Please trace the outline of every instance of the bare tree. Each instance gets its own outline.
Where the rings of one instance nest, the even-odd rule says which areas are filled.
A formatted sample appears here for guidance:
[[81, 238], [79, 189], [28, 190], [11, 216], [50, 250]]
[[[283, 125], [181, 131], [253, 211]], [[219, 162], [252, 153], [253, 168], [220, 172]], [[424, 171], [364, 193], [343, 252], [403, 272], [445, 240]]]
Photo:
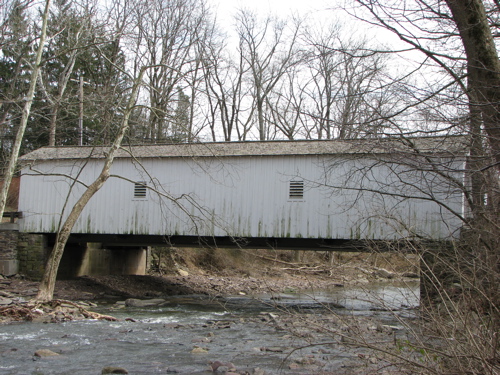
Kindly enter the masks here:
[[[234, 60], [227, 50], [229, 46], [221, 40], [212, 40], [212, 43], [206, 47], [205, 54], [203, 60], [203, 73], [205, 81], [206, 93], [209, 109], [211, 137], [214, 142], [219, 138], [221, 132], [224, 141], [232, 141], [235, 133], [238, 141], [245, 140], [249, 130], [249, 126], [255, 107], [252, 105], [244, 106], [245, 98], [248, 97], [244, 83], [244, 78], [249, 71], [249, 67], [245, 64], [243, 56], [240, 53]], [[224, 38], [221, 35], [219, 39]]]
[[[462, 146], [468, 153], [465, 167], [457, 168], [466, 174], [465, 182], [455, 178], [454, 186], [460, 186], [467, 209], [461, 217], [463, 224], [459, 239], [448, 246], [419, 249], [422, 261], [423, 286], [422, 303], [431, 301], [426, 310], [432, 324], [425, 324], [434, 337], [439, 337], [443, 345], [437, 349], [424, 341], [425, 335], [417, 338], [425, 349], [436, 352], [440, 350], [440, 365], [460, 373], [495, 373], [499, 372], [499, 349], [497, 335], [500, 319], [500, 296], [497, 286], [500, 281], [499, 234], [500, 227], [499, 198], [500, 133], [498, 125], [500, 113], [500, 63], [494, 36], [498, 30], [498, 2], [475, 0], [424, 1], [416, 0], [404, 3], [356, 0], [357, 9], [351, 9], [352, 13], [392, 32], [407, 46], [394, 49], [410, 48], [413, 59], [421, 58], [416, 64], [420, 69], [419, 75], [424, 78], [418, 85], [407, 88], [412, 100], [402, 111], [410, 113], [414, 109], [423, 108], [429, 121], [440, 121], [432, 130], [426, 129], [417, 120], [407, 132], [401, 131], [401, 139], [407, 139], [408, 131], [448, 134], [464, 134], [466, 142]], [[436, 199], [445, 208], [447, 196]], [[438, 159], [429, 161], [432, 169], [438, 163]]]
[[15, 129], [22, 116], [22, 103], [28, 88], [29, 75], [31, 71], [30, 65], [34, 58], [32, 21], [29, 15], [29, 10], [32, 5], [32, 1], [14, 1], [8, 0], [0, 4], [1, 17], [0, 34], [0, 46], [2, 53], [0, 60], [2, 75], [0, 95], [0, 120], [2, 160], [2, 164], [8, 159], [15, 136]]
[[291, 69], [277, 87], [278, 89], [266, 98], [267, 105], [273, 109], [269, 115], [268, 122], [273, 124], [275, 133], [280, 133], [289, 140], [293, 140], [298, 136], [303, 135], [305, 129], [306, 134], [305, 138], [310, 138], [309, 134], [307, 131], [306, 116], [304, 116], [304, 108], [307, 98], [303, 88], [301, 77], [303, 76], [300, 71], [300, 66], [296, 66], [295, 69]]
[[194, 58], [190, 63], [190, 68], [187, 69], [185, 76], [185, 91], [189, 91], [190, 101], [187, 125], [184, 130], [187, 135], [186, 140], [192, 142], [198, 139], [207, 128], [213, 127], [214, 122], [210, 120], [210, 116], [205, 115], [207, 100], [209, 101], [209, 88], [206, 86], [209, 80], [205, 75], [207, 72], [206, 67], [212, 64], [218, 64], [218, 59], [212, 60], [212, 52], [217, 49], [220, 44], [220, 33], [209, 8], [205, 12], [201, 21], [200, 27], [194, 30], [197, 34], [193, 51]]
[[390, 95], [391, 89], [386, 78], [388, 74], [386, 66], [386, 56], [370, 47], [366, 41], [356, 41], [343, 37], [342, 29], [338, 26], [333, 25], [325, 31], [310, 31], [307, 40], [310, 49], [309, 53], [308, 64], [311, 80], [310, 84], [306, 87], [313, 108], [307, 113], [313, 120], [318, 139], [373, 137], [383, 132], [387, 124], [383, 119], [389, 111]]
[[51, 0], [46, 0], [44, 8], [36, 56], [35, 60], [33, 64], [29, 84], [29, 88], [26, 95], [20, 124], [17, 133], [15, 141], [12, 148], [8, 166], [4, 176], [4, 182], [0, 194], [0, 217], [2, 217], [4, 212], [10, 185], [16, 168], [17, 162], [27, 123], [29, 118], [35, 92], [43, 52], [45, 45], [48, 17]]
[[136, 2], [134, 11], [137, 36], [135, 42], [140, 48], [142, 53], [137, 57], [139, 66], [146, 64], [153, 66], [147, 73], [148, 83], [149, 117], [149, 138], [154, 142], [160, 141], [168, 136], [170, 117], [173, 113], [177, 88], [185, 85], [185, 74], [199, 68], [196, 55], [196, 45], [200, 36], [204, 34], [202, 30], [206, 25], [207, 12], [204, 2], [200, 0], [157, 0], [150, 2]]
[[[102, 61], [102, 67], [99, 71], [98, 78], [91, 90], [91, 96], [85, 95], [95, 107], [97, 111], [93, 116], [98, 119], [101, 125], [97, 134], [104, 144], [109, 144], [115, 133], [113, 125], [121, 123], [122, 111], [116, 108], [124, 108], [129, 98], [123, 94], [130, 85], [130, 76], [126, 73], [127, 69], [125, 51], [125, 43], [129, 25], [131, 23], [133, 2], [126, 2], [114, 1], [105, 9], [106, 15], [104, 20], [99, 21], [99, 27], [102, 31], [94, 46], [97, 50], [96, 53]], [[85, 71], [91, 78], [94, 73], [90, 67]], [[135, 118], [131, 124], [132, 130], [135, 123]], [[112, 24], [108, 26], [109, 20], [113, 20]]]
[[[357, 0], [358, 4], [373, 17], [374, 21], [395, 34], [412, 49], [420, 52], [426, 61], [425, 66], [429, 67], [432, 62], [434, 69], [439, 67], [462, 91], [462, 95], [467, 95], [467, 100], [461, 102], [459, 108], [465, 113], [469, 112], [469, 102], [477, 106], [481, 115], [487, 142], [498, 165], [500, 135], [497, 125], [499, 112], [498, 105], [500, 66], [496, 45], [493, 36], [492, 30], [499, 26], [491, 22], [485, 7], [487, 3], [489, 8], [498, 10], [497, 5], [481, 0], [468, 1], [454, 0], [444, 2], [415, 0], [406, 8], [395, 6], [391, 7], [392, 11], [388, 12], [387, 4]], [[439, 95], [440, 89], [433, 88], [433, 96]], [[444, 88], [448, 83], [441, 83]], [[362, 17], [361, 12], [357, 17]]]
[[274, 18], [268, 17], [261, 22], [255, 13], [245, 10], [241, 10], [236, 18], [239, 38], [240, 53], [250, 70], [249, 81], [255, 104], [259, 140], [264, 140], [268, 139], [270, 125], [266, 121], [266, 100], [278, 83], [292, 67], [301, 61], [301, 54], [298, 48], [299, 33], [301, 23], [296, 19], [289, 30], [286, 22]]

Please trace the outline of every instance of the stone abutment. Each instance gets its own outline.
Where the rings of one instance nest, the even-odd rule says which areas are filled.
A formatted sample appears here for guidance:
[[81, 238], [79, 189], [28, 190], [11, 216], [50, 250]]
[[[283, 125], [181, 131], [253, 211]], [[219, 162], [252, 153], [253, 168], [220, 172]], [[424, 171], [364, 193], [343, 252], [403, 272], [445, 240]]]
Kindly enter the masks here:
[[[106, 247], [97, 243], [69, 243], [66, 247], [59, 269], [58, 279], [68, 279], [85, 275], [91, 276], [102, 275], [145, 275], [147, 268], [148, 248], [136, 246]], [[40, 280], [43, 274], [46, 262], [50, 253], [52, 246], [47, 235], [20, 232], [17, 223], [1, 223], [0, 228], [0, 275], [9, 276], [20, 274], [32, 280]]]

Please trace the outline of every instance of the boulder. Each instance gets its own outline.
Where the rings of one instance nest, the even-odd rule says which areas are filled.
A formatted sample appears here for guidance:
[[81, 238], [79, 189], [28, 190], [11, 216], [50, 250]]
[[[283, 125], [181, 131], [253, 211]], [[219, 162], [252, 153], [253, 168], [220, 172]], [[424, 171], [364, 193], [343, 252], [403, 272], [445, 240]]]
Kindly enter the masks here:
[[182, 269], [178, 269], [177, 271], [180, 276], [185, 276], [183, 277], [189, 276], [189, 273], [186, 271]]
[[0, 306], [4, 306], [12, 304], [12, 299], [4, 297], [0, 297]]
[[207, 354], [208, 352], [208, 350], [204, 348], [198, 347], [194, 347], [196, 348], [192, 349], [191, 353], [194, 354]]
[[220, 366], [223, 366], [223, 363], [219, 361], [213, 361], [215, 362], [209, 361], [209, 366], [210, 366], [212, 371], [216, 371]]
[[213, 361], [215, 362], [210, 361], [209, 364], [213, 372], [220, 373], [228, 374], [228, 373], [236, 371], [236, 368], [234, 364], [230, 362], [225, 363], [218, 361]]
[[33, 354], [37, 357], [48, 357], [59, 356], [60, 354], [54, 352], [48, 349], [41, 349], [39, 350], [38, 350]]

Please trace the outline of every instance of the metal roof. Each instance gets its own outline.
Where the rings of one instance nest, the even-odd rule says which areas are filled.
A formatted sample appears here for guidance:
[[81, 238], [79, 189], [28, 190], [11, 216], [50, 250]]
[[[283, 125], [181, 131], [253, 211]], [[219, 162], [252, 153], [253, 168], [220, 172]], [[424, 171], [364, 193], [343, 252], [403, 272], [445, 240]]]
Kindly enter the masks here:
[[[374, 139], [332, 140], [273, 141], [222, 142], [204, 143], [160, 144], [136, 145], [123, 145], [116, 155], [117, 158], [163, 158], [208, 157], [251, 156], [313, 155], [369, 154], [415, 154], [415, 152], [436, 154], [455, 155], [464, 155], [466, 151], [466, 138], [459, 136], [442, 137], [384, 138]], [[20, 161], [102, 158], [106, 156], [109, 146], [66, 146], [64, 147], [43, 147], [21, 157]]]

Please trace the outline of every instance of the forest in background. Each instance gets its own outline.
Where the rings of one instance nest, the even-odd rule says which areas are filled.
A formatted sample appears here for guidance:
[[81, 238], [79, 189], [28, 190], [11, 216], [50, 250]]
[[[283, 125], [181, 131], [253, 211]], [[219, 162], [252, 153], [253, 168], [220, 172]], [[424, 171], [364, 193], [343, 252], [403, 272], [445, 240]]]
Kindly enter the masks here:
[[[333, 4], [327, 21], [305, 15], [283, 18], [246, 9], [238, 10], [230, 27], [219, 24], [214, 10], [203, 0], [111, 1], [107, 2], [58, 0], [50, 6], [47, 23], [47, 37], [21, 154], [46, 145], [110, 145], [122, 119], [132, 84], [142, 67], [149, 66], [140, 90], [138, 104], [132, 113], [127, 142], [133, 144], [177, 142], [317, 139], [343, 139], [384, 136], [390, 134], [462, 134], [467, 132], [468, 105], [464, 84], [466, 64], [458, 35], [449, 24], [449, 15], [443, 14], [440, 20], [432, 14], [417, 16], [418, 9], [414, 10], [415, 20], [407, 19], [407, 33], [428, 32], [417, 40], [422, 46], [413, 47], [390, 37], [385, 44], [371, 26], [364, 33], [353, 29], [346, 17], [371, 17], [368, 11], [355, 2], [343, 9]], [[20, 121], [39, 39], [42, 11], [38, 2], [19, 0], [4, 0], [1, 5], [0, 72], [0, 147], [4, 160], [9, 155]], [[418, 50], [429, 44], [437, 60]], [[490, 9], [491, 25], [497, 25], [495, 9]]]

